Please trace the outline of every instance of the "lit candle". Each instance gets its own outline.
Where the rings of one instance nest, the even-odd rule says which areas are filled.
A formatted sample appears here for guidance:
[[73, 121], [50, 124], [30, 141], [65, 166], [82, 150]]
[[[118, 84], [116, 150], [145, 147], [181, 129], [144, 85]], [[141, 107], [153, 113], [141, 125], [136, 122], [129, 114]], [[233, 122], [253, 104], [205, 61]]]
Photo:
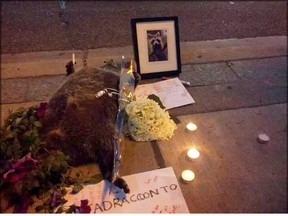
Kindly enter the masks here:
[[72, 56], [72, 60], [73, 66], [76, 62], [75, 59], [75, 53], [73, 53]]
[[186, 182], [190, 182], [194, 180], [195, 176], [194, 172], [190, 170], [184, 170], [181, 175], [182, 179]]
[[197, 129], [197, 125], [193, 123], [189, 122], [191, 123], [187, 124], [186, 128], [188, 132], [192, 132], [196, 130]]
[[192, 148], [188, 150], [187, 155], [190, 160], [192, 160], [196, 159], [200, 157], [200, 153], [197, 149], [193, 148]]

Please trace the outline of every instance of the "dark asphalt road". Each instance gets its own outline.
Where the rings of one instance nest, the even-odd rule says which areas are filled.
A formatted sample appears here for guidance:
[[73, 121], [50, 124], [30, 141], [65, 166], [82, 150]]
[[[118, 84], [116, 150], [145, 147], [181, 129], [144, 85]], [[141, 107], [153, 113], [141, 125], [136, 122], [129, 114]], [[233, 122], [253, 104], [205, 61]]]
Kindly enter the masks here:
[[59, 1], [54, 1], [27, 1], [23, 2], [15, 1], [8, 2], [8, 1], [1, 2], [1, 53], [14, 53], [53, 50], [90, 49], [102, 47], [110, 47], [132, 45], [132, 40], [130, 22], [131, 18], [171, 16], [178, 16], [179, 22], [180, 42], [210, 40], [232, 38], [239, 38], [260, 37], [282, 35], [287, 35], [287, 1], [281, 1], [237, 2], [221, 1], [217, 2], [203, 1], [108, 1], [83, 1], [66, 1], [64, 13], [59, 17], [60, 8]]

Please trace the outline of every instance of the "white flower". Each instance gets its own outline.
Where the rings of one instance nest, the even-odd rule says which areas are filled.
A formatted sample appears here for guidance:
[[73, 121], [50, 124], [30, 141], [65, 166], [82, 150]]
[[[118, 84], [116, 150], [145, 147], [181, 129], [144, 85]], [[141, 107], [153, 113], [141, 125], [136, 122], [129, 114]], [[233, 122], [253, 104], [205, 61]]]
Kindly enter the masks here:
[[169, 113], [161, 108], [158, 103], [150, 99], [144, 99], [140, 100], [134, 101], [127, 105], [126, 110], [128, 117], [128, 126], [131, 137], [136, 141], [141, 141], [162, 140], [166, 140], [170, 139], [173, 135], [174, 130], [177, 128], [176, 125], [172, 119], [170, 119]]

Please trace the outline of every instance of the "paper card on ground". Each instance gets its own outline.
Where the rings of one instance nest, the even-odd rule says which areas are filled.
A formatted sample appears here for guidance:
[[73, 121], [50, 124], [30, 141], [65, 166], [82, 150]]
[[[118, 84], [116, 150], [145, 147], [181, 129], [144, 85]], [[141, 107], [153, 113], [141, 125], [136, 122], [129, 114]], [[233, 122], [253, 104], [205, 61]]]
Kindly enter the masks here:
[[149, 95], [153, 94], [157, 95], [160, 99], [163, 105], [165, 106], [166, 110], [177, 107], [189, 104], [195, 103], [194, 99], [192, 97], [184, 86], [179, 79], [180, 78], [174, 78], [166, 80], [149, 84], [145, 84], [139, 85], [136, 87], [135, 92], [136, 100], [139, 99], [144, 99], [148, 97]]
[[[77, 194], [68, 194], [64, 197], [69, 201], [64, 205], [67, 206], [74, 204], [79, 207], [82, 199], [88, 199], [91, 209], [91, 213], [189, 213], [189, 211], [176, 177], [172, 167], [131, 175], [123, 177], [128, 184], [131, 192], [125, 196], [122, 189], [122, 193], [117, 194], [109, 193], [110, 182], [106, 181], [101, 181], [100, 183], [91, 185], [85, 185], [83, 189]], [[121, 197], [123, 194], [125, 198]]]

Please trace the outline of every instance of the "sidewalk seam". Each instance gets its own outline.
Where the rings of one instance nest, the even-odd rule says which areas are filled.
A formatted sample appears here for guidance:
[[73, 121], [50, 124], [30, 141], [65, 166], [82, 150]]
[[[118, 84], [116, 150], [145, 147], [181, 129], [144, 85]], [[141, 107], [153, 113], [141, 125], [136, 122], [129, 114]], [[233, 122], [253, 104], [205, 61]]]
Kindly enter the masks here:
[[232, 70], [234, 69], [228, 64], [233, 61], [228, 61], [226, 62], [225, 62], [227, 67], [235, 74], [238, 79], [243, 80], [242, 77], [237, 74], [236, 71]]

